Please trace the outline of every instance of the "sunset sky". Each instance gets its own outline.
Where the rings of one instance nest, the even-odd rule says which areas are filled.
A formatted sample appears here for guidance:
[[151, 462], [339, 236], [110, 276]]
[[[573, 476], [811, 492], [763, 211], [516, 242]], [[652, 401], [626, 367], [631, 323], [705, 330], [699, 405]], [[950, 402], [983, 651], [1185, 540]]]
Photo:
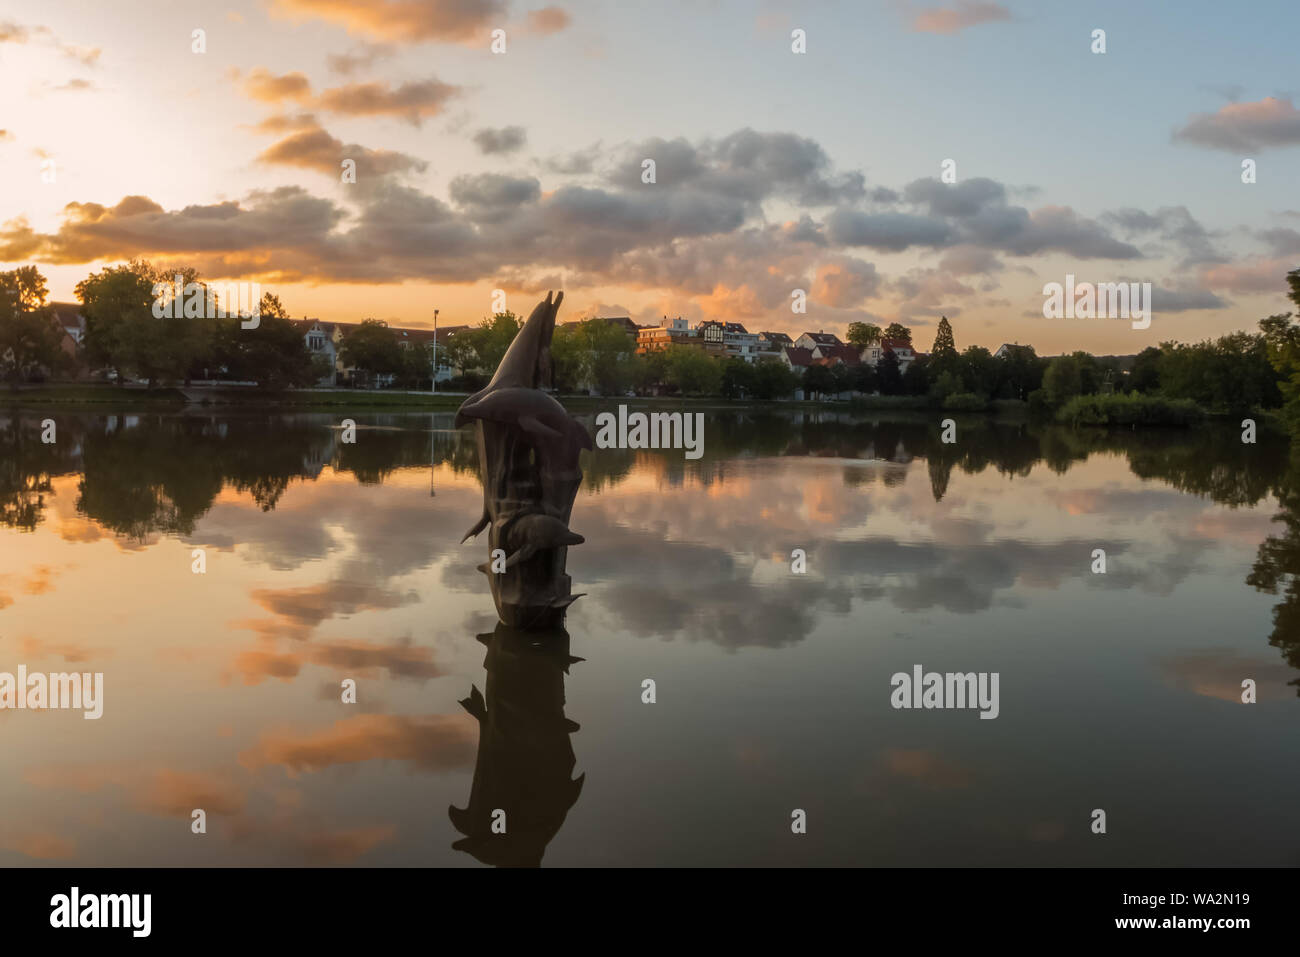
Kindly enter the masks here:
[[[505, 289], [509, 308], [523, 313], [551, 287], [566, 290], [564, 320], [598, 313], [651, 322], [663, 314], [742, 321], [751, 330], [844, 330], [850, 321], [907, 322], [927, 349], [940, 313], [952, 318], [958, 347], [1028, 341], [1044, 352], [1132, 353], [1167, 339], [1190, 341], [1245, 327], [1286, 308], [1284, 273], [1300, 264], [1300, 117], [1293, 45], [1300, 12], [1292, 0], [1252, 3], [1247, 11], [1207, 0], [1089, 3], [951, 0], [780, 3], [664, 0], [653, 4], [487, 0], [270, 0], [85, 3], [0, 1], [0, 164], [8, 187], [0, 196], [0, 269], [37, 263], [61, 301], [88, 272], [133, 257], [196, 265], [204, 278], [255, 280], [279, 294], [292, 315], [417, 325], [474, 323], [490, 312], [492, 289]], [[1134, 331], [1126, 320], [1044, 320], [1042, 286], [1073, 274], [1081, 281], [1150, 281], [1156, 287], [1151, 328]], [[793, 288], [809, 291], [808, 315], [790, 313]], [[642, 159], [656, 160], [657, 183], [641, 183]], [[340, 182], [341, 161], [356, 160], [357, 183]], [[939, 182], [943, 160], [956, 160], [957, 183]], [[1242, 183], [1242, 160], [1256, 160], [1258, 182]], [[793, 29], [806, 30], [807, 53], [791, 52]], [[1106, 30], [1106, 54], [1091, 53], [1093, 30]], [[492, 31], [505, 30], [506, 53], [491, 53]], [[206, 53], [192, 53], [193, 30], [206, 31]], [[46, 161], [54, 161], [55, 182], [41, 181]]]

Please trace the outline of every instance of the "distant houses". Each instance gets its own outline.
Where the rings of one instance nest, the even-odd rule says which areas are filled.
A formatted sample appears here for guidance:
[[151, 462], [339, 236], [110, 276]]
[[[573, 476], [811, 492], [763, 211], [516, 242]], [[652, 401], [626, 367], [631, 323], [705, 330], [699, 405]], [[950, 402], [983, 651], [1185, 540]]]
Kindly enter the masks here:
[[[292, 320], [302, 333], [309, 353], [314, 356], [322, 356], [331, 372], [317, 381], [317, 385], [333, 387], [351, 379], [356, 370], [345, 364], [341, 356], [342, 341], [349, 332], [359, 327], [361, 323], [347, 322], [331, 322], [310, 318]], [[431, 372], [434, 359], [435, 332], [431, 329], [389, 326], [403, 349], [421, 348], [429, 353]], [[451, 338], [471, 327], [465, 325], [437, 329], [436, 343], [439, 350], [444, 349]], [[436, 382], [447, 382], [460, 371], [441, 364], [436, 373]], [[390, 383], [392, 376], [374, 376], [374, 384], [382, 386]]]
[[[626, 332], [630, 347], [641, 355], [677, 346], [697, 348], [711, 357], [752, 362], [775, 359], [797, 374], [813, 366], [876, 366], [891, 351], [897, 360], [902, 373], [919, 357], [908, 340], [882, 339], [861, 348], [842, 341], [836, 334], [821, 330], [804, 332], [793, 338], [787, 333], [768, 330], [751, 333], [742, 323], [708, 319], [695, 323], [681, 316], [665, 316], [656, 324], [640, 325], [627, 315], [574, 320], [569, 324], [597, 320]], [[364, 380], [343, 360], [343, 341], [363, 323], [332, 321], [307, 317], [291, 321], [301, 334], [308, 354], [319, 358], [318, 369], [327, 370], [315, 384], [325, 387], [352, 386]], [[456, 325], [437, 329], [388, 326], [402, 350], [422, 350], [428, 354], [431, 374], [435, 372], [437, 384], [458, 378], [471, 370], [459, 369], [447, 361], [449, 346], [456, 337], [472, 330], [470, 325]], [[53, 319], [62, 332], [61, 346], [71, 357], [80, 358], [86, 339], [86, 321], [77, 303], [51, 302]], [[365, 384], [381, 387], [392, 384], [395, 375], [365, 376]], [[1003, 343], [993, 355], [1004, 359], [1025, 346]], [[435, 352], [439, 360], [434, 370]], [[83, 367], [81, 375], [91, 374]]]

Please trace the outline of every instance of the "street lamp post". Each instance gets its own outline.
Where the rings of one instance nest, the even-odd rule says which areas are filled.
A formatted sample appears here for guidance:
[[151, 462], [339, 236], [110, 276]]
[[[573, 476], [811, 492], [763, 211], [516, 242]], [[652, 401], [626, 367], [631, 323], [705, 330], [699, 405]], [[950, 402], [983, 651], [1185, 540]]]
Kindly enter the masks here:
[[434, 329], [433, 352], [433, 361], [431, 381], [431, 393], [436, 394], [437, 356], [437, 322], [439, 310], [435, 308], [434, 313]]

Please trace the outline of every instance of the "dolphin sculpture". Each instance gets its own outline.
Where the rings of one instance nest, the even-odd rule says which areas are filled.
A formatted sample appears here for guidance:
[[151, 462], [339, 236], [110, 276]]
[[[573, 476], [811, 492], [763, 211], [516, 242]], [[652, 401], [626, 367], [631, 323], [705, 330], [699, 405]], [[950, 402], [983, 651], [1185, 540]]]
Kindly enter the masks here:
[[493, 598], [503, 622], [512, 627], [549, 630], [562, 622], [565, 609], [578, 597], [570, 593], [570, 580], [564, 569], [567, 547], [584, 541], [567, 526], [581, 480], [580, 451], [593, 448], [589, 433], [545, 389], [551, 385], [552, 371], [550, 348], [562, 294], [550, 294], [536, 306], [511, 343], [487, 386], [466, 399], [457, 411], [455, 426], [474, 423], [484, 492], [483, 514], [464, 537], [462, 543], [488, 528], [490, 553], [504, 552], [507, 560], [478, 566], [489, 576]]

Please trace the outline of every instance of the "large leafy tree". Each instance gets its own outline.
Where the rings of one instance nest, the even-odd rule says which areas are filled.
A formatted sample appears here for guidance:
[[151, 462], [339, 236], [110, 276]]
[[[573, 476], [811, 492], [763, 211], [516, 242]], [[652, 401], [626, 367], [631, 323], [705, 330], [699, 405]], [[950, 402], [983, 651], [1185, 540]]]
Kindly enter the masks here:
[[1036, 391], [1042, 383], [1046, 362], [1037, 356], [1032, 346], [1018, 344], [1009, 347], [1008, 352], [1002, 362], [1001, 372], [1005, 397], [1025, 400], [1031, 392]]
[[878, 325], [862, 322], [851, 322], [848, 327], [846, 334], [846, 339], [848, 343], [862, 349], [880, 340], [882, 332]]
[[883, 332], [883, 338], [887, 340], [894, 340], [904, 342], [910, 344], [912, 340], [912, 335], [911, 331], [908, 327], [897, 322], [888, 325]]
[[683, 345], [673, 345], [666, 350], [667, 360], [664, 381], [683, 394], [717, 394], [721, 386], [723, 371], [721, 363], [697, 347]]
[[76, 288], [86, 322], [86, 355], [93, 365], [113, 368], [121, 378], [130, 374], [151, 384], [188, 379], [191, 370], [213, 347], [217, 327], [215, 321], [204, 318], [156, 318], [153, 313], [155, 284], [162, 283], [170, 289], [176, 274], [181, 275], [184, 285], [198, 283], [197, 272], [189, 267], [156, 269], [146, 261], [134, 260], [125, 266], [109, 267], [84, 279]]
[[[1294, 313], [1283, 313], [1261, 320], [1259, 324], [1266, 341], [1268, 358], [1279, 378], [1278, 386], [1284, 399], [1283, 414], [1293, 432], [1300, 432], [1300, 326], [1292, 321]], [[1300, 312], [1300, 268], [1287, 273], [1289, 297]]]
[[71, 358], [62, 350], [62, 333], [55, 321], [52, 309], [45, 303], [48, 292], [44, 278], [34, 266], [27, 266], [0, 274], [0, 372], [14, 388], [24, 378], [40, 370], [61, 371], [71, 366]]
[[835, 385], [834, 378], [830, 369], [823, 365], [814, 363], [804, 369], [802, 381], [804, 390], [810, 396], [819, 396], [832, 391]]
[[980, 346], [970, 346], [961, 354], [960, 377], [969, 391], [987, 397], [995, 395], [999, 382], [999, 363], [993, 357], [989, 350]]
[[551, 350], [556, 388], [568, 392], [588, 383], [604, 395], [618, 394], [637, 384], [635, 356], [636, 341], [621, 327], [595, 317], [561, 326], [554, 333]]
[[794, 373], [780, 359], [765, 357], [755, 363], [752, 389], [754, 397], [761, 400], [770, 400], [789, 396], [794, 390], [798, 380]]
[[903, 383], [899, 360], [892, 349], [886, 349], [877, 365], [877, 386], [882, 395], [897, 395], [903, 393]]
[[1133, 391], [1144, 393], [1153, 393], [1158, 391], [1160, 385], [1159, 376], [1159, 364], [1161, 356], [1161, 350], [1153, 345], [1145, 348], [1135, 357], [1129, 377], [1129, 385]]
[[444, 357], [449, 364], [459, 369], [472, 379], [484, 380], [493, 374], [522, 324], [514, 312], [506, 311], [484, 319], [478, 326], [458, 333], [447, 341], [445, 349], [440, 348], [440, 366]]
[[266, 291], [260, 300], [258, 324], [253, 328], [243, 328], [243, 320], [236, 316], [216, 320], [215, 342], [213, 351], [199, 361], [210, 376], [221, 367], [230, 378], [256, 381], [262, 388], [277, 389], [309, 385], [320, 377], [320, 370], [313, 368], [311, 353], [307, 349], [303, 334], [293, 323], [278, 296]]
[[403, 363], [402, 350], [395, 334], [385, 321], [375, 319], [366, 319], [358, 326], [345, 334], [339, 349], [340, 358], [345, 366], [351, 367], [369, 375], [397, 374], [401, 371]]

